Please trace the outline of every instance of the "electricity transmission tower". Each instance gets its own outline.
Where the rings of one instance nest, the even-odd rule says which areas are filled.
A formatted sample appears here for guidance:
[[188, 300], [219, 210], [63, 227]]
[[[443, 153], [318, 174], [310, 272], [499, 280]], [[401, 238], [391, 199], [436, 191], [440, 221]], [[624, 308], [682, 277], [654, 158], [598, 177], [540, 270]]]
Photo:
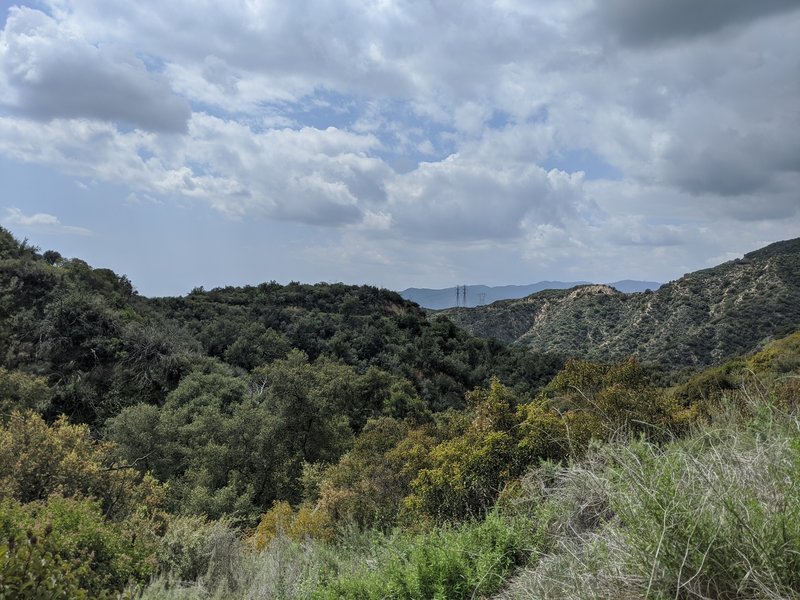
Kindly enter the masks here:
[[466, 296], [467, 288], [466, 284], [462, 286], [458, 285], [456, 287], [456, 306], [459, 307], [461, 306], [466, 307], [467, 305], [467, 294]]

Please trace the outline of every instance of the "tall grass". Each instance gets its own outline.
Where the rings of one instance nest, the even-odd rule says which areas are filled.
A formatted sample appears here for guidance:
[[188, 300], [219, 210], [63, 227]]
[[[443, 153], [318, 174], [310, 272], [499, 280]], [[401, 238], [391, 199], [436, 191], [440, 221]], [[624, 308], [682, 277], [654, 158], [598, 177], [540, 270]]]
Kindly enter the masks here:
[[500, 589], [513, 569], [524, 562], [533, 551], [537, 540], [523, 531], [528, 522], [508, 520], [493, 512], [481, 522], [454, 528], [440, 528], [428, 534], [414, 536], [400, 535], [389, 540], [388, 553], [370, 572], [348, 573], [322, 585], [311, 597], [319, 600], [362, 599], [386, 599], [411, 600], [427, 598], [440, 600], [482, 598]]
[[[441, 527], [425, 533], [345, 532], [335, 544], [309, 540], [304, 543], [277, 536], [262, 552], [249, 549], [242, 543], [230, 545], [227, 536], [212, 528], [221, 546], [218, 552], [208, 548], [196, 549], [192, 542], [192, 556], [198, 557], [194, 564], [186, 559], [186, 544], [174, 548], [162, 560], [164, 565], [179, 565], [175, 568], [168, 568], [141, 593], [141, 600], [215, 599], [228, 600], [257, 598], [282, 599], [383, 599], [414, 600], [423, 598], [452, 599], [484, 598], [502, 588], [513, 569], [526, 562], [536, 543], [529, 523], [518, 519], [508, 519], [494, 513], [482, 521], [454, 527]], [[198, 575], [189, 582], [180, 576], [190, 572]], [[189, 532], [176, 532], [176, 537], [192, 537]]]
[[195, 580], [181, 580], [169, 571], [163, 573], [141, 592], [140, 599], [145, 600], [224, 600], [266, 598], [278, 600], [306, 598], [319, 581], [320, 573], [339, 561], [327, 553], [322, 545], [311, 542], [306, 544], [283, 538], [275, 538], [267, 549], [258, 552], [248, 551], [244, 544], [240, 542], [212, 555], [206, 572]]
[[700, 428], [686, 439], [674, 441], [662, 447], [643, 442], [609, 445], [596, 451], [584, 464], [563, 469], [547, 480], [536, 474], [528, 485], [528, 500], [541, 503], [540, 515], [550, 520], [550, 543], [547, 554], [536, 565], [518, 575], [501, 597], [506, 598], [555, 598], [772, 599], [800, 597], [800, 422], [785, 397], [778, 403], [770, 389], [752, 386], [722, 401], [736, 410], [720, 411], [714, 424]]

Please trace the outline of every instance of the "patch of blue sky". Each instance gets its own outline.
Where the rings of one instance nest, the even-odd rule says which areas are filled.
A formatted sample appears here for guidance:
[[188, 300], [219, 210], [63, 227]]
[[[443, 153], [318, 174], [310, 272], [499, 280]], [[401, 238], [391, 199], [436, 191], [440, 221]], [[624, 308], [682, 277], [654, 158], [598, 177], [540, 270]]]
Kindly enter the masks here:
[[498, 130], [503, 129], [507, 126], [514, 123], [514, 119], [510, 114], [500, 110], [495, 110], [490, 118], [486, 123], [489, 128]]
[[208, 163], [191, 160], [186, 160], [184, 164], [189, 170], [192, 173], [196, 175], [208, 174], [213, 173], [213, 170]]
[[404, 172], [414, 169], [422, 162], [440, 161], [457, 150], [456, 132], [450, 125], [420, 114], [409, 101], [400, 100], [382, 101], [379, 113], [373, 118], [376, 125], [372, 132], [381, 141], [381, 148], [375, 152], [376, 156], [386, 161], [399, 171]]
[[[456, 151], [456, 143], [453, 129], [414, 110], [413, 104], [408, 100], [378, 99], [344, 94], [324, 89], [317, 89], [314, 93], [295, 103], [270, 104], [264, 107], [265, 111], [294, 123], [293, 128], [311, 127], [324, 130], [330, 127], [375, 135], [381, 145], [371, 153], [385, 161], [401, 172], [412, 170], [421, 162], [440, 160]], [[507, 122], [507, 115], [498, 115], [498, 125]]]
[[56, 216], [63, 226], [88, 229], [92, 234], [85, 236], [76, 235], [57, 227], [36, 227], [11, 229], [19, 237], [28, 237], [43, 249], [56, 248], [67, 256], [78, 256], [97, 243], [98, 238], [104, 238], [109, 228], [133, 226], [136, 222], [127, 218], [117, 223], [118, 212], [110, 207], [119, 208], [130, 192], [122, 187], [93, 181], [89, 178], [63, 175], [48, 167], [36, 164], [19, 162], [0, 156], [0, 179], [8, 193], [4, 194], [0, 208], [0, 223], [5, 219], [10, 209], [17, 209], [26, 216], [42, 213]]
[[26, 1], [16, 0], [0, 0], [0, 28], [4, 27], [7, 21], [9, 11], [11, 7], [18, 6], [24, 6], [42, 11], [49, 16], [52, 16], [52, 12], [50, 7], [45, 1], [30, 0]]
[[313, 94], [302, 98], [299, 102], [270, 105], [274, 112], [297, 123], [299, 128], [310, 127], [323, 130], [332, 127], [340, 129], [350, 129], [360, 116], [359, 104], [363, 104], [356, 97], [318, 88]]
[[136, 52], [135, 55], [144, 65], [149, 72], [158, 73], [163, 73], [167, 64], [161, 57], [145, 52]]
[[122, 120], [115, 120], [114, 125], [119, 132], [123, 134], [128, 134], [140, 128], [138, 126], [130, 122]]
[[608, 163], [599, 155], [588, 149], [578, 148], [560, 152], [547, 158], [541, 165], [545, 170], [558, 169], [570, 173], [583, 171], [587, 180], [622, 180], [623, 176], [620, 171]]
[[544, 104], [539, 107], [526, 118], [526, 122], [531, 124], [547, 122], [549, 118], [549, 110], [546, 104]]
[[153, 152], [146, 148], [142, 147], [138, 147], [137, 152], [138, 156], [145, 162], [156, 156]]
[[250, 113], [236, 110], [228, 110], [217, 104], [208, 103], [195, 99], [191, 99], [185, 98], [191, 109], [192, 113], [200, 113], [209, 115], [227, 121], [235, 121], [239, 123], [247, 125], [254, 133], [260, 133], [269, 128], [263, 125], [263, 115], [254, 115]]

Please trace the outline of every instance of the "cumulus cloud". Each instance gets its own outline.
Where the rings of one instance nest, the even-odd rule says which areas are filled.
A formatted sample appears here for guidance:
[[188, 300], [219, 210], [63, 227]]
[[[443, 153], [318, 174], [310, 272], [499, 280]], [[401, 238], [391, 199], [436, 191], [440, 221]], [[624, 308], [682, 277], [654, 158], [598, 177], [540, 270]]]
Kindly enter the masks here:
[[690, 227], [667, 224], [650, 224], [643, 215], [612, 216], [603, 226], [604, 232], [610, 240], [622, 246], [671, 247], [685, 244], [690, 241], [692, 232]]
[[203, 177], [219, 182], [227, 182], [233, 192], [209, 197], [215, 206], [233, 215], [243, 215], [254, 212], [273, 217], [313, 224], [336, 226], [360, 221], [364, 212], [385, 202], [384, 182], [392, 173], [381, 160], [367, 155], [379, 143], [373, 136], [355, 134], [333, 128], [323, 130], [311, 128], [270, 130], [256, 134], [248, 126], [206, 115], [194, 115], [190, 129], [191, 142], [180, 148], [176, 164], [189, 163], [205, 165]]
[[62, 120], [46, 123], [0, 117], [0, 151], [24, 161], [50, 164], [72, 174], [125, 184], [135, 190], [159, 196], [202, 199], [232, 217], [255, 215], [333, 226], [359, 222], [370, 207], [385, 204], [384, 182], [392, 172], [381, 160], [367, 156], [366, 151], [378, 144], [376, 138], [333, 129], [270, 130], [259, 133], [242, 124], [198, 113], [190, 121], [187, 137], [176, 140], [139, 131], [121, 132], [108, 123]]
[[148, 130], [174, 132], [184, 131], [190, 111], [187, 103], [173, 93], [166, 79], [148, 71], [143, 62], [130, 53], [112, 46], [95, 45], [42, 12], [26, 8], [12, 7], [0, 37], [0, 104], [28, 117], [46, 120], [56, 118], [85, 118], [118, 121]]
[[[442, 111], [441, 100], [453, 105], [490, 96], [514, 112], [527, 106], [524, 92], [507, 79], [518, 74], [522, 55], [526, 61], [558, 51], [558, 26], [566, 17], [556, 3], [539, 3], [535, 11], [525, 2], [510, 1], [496, 7], [476, 0], [457, 3], [407, 3], [402, 5], [366, 0], [320, 1], [301, 3], [252, 2], [246, 3], [198, 3], [181, 0], [159, 4], [96, 0], [51, 0], [49, 4], [61, 23], [93, 40], [112, 40], [145, 49], [165, 62], [165, 70], [181, 92], [199, 101], [220, 103], [220, 108], [257, 106], [259, 101], [296, 101], [320, 88], [377, 97], [414, 99], [422, 109], [446, 117], [451, 111]], [[113, 36], [109, 35], [108, 22], [114, 20]]]
[[37, 213], [30, 215], [26, 215], [19, 209], [15, 207], [6, 208], [6, 215], [3, 221], [6, 225], [15, 226], [34, 231], [45, 233], [56, 233], [80, 235], [90, 235], [91, 231], [83, 227], [65, 225], [60, 222], [59, 218], [51, 214], [45, 213]]

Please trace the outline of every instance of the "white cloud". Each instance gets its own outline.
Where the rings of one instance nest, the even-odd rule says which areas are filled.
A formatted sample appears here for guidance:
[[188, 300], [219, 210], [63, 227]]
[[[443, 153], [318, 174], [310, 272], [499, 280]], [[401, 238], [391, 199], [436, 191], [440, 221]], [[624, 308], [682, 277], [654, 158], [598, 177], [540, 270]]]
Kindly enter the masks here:
[[82, 235], [90, 235], [91, 231], [83, 227], [65, 225], [61, 223], [58, 217], [47, 213], [37, 213], [30, 215], [26, 215], [19, 209], [15, 207], [6, 208], [6, 215], [3, 221], [6, 225], [16, 226], [38, 232], [45, 233], [56, 233]]
[[0, 117], [0, 151], [24, 161], [49, 164], [72, 174], [125, 184], [136, 191], [164, 197], [187, 197], [205, 201], [230, 216], [237, 217], [254, 214], [280, 219], [333, 226], [358, 222], [371, 206], [381, 206], [385, 201], [384, 183], [392, 172], [381, 160], [369, 157], [366, 152], [379, 144], [374, 137], [333, 129], [269, 130], [258, 134], [245, 125], [202, 114], [195, 114], [189, 124], [189, 136], [180, 139], [163, 138], [139, 131], [123, 133], [107, 123], [57, 120], [48, 123]]
[[[793, 104], [798, 94], [796, 42], [790, 32], [800, 24], [797, 11], [772, 20], [758, 18], [791, 8], [791, 3], [774, 0], [757, 9], [739, 1], [730, 13], [715, 16], [710, 9], [700, 28], [685, 8], [662, 2], [647, 10], [628, 7], [622, 0], [610, 4], [574, 3], [568, 8], [556, 3], [460, 3], [458, 8], [418, 4], [400, 6], [353, 0], [341, 3], [269, 4], [169, 3], [151, 11], [146, 3], [79, 0], [50, 2], [54, 18], [29, 9], [13, 12], [5, 31], [9, 40], [19, 38], [20, 21], [42, 21], [47, 26], [33, 38], [48, 51], [16, 53], [47, 65], [53, 54], [51, 41], [80, 41], [90, 54], [76, 54], [87, 73], [131, 65], [112, 63], [114, 48], [141, 48], [164, 65], [164, 73], [181, 93], [205, 105], [239, 113], [242, 121], [257, 119], [266, 126], [295, 126], [293, 118], [279, 113], [321, 89], [372, 97], [368, 111], [379, 110], [357, 124], [365, 134], [387, 126], [393, 99], [409, 100], [420, 114], [464, 134], [453, 137], [456, 149], [478, 136], [489, 153], [508, 153], [503, 145], [517, 138], [519, 150], [512, 160], [541, 163], [549, 153], [586, 147], [631, 178], [700, 194], [770, 191], [783, 170], [797, 171], [800, 140]], [[656, 48], [617, 48], [606, 39], [609, 28], [634, 26], [647, 30], [648, 26], [688, 34], [690, 41]], [[408, 124], [391, 125], [399, 148], [420, 146], [419, 152], [431, 154], [430, 136], [408, 137]], [[494, 111], [507, 113], [513, 120], [502, 138], [485, 127]], [[737, 22], [738, 31], [724, 36], [702, 37], [718, 23]], [[141, 67], [137, 72], [152, 83], [156, 76]], [[310, 180], [307, 187], [321, 189]]]
[[143, 62], [131, 52], [112, 44], [94, 44], [75, 31], [40, 11], [22, 7], [12, 7], [0, 37], [0, 104], [26, 116], [39, 119], [68, 118], [91, 118], [122, 122], [146, 129], [177, 132], [185, 130], [190, 110], [186, 102], [173, 94], [166, 79], [148, 71]]

